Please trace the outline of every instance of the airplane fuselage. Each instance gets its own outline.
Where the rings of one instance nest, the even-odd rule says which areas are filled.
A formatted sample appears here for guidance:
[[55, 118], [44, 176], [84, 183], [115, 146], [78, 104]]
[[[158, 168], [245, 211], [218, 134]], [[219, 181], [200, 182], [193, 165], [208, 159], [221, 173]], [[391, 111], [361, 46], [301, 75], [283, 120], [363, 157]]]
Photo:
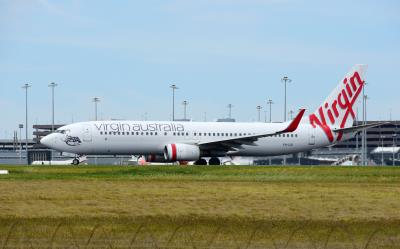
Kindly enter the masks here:
[[[141, 121], [94, 121], [71, 124], [60, 128], [59, 131], [46, 138], [53, 143], [53, 148], [61, 151], [80, 154], [139, 155], [163, 155], [165, 145], [174, 143], [191, 144], [195, 145], [203, 143], [243, 137], [260, 134], [271, 133], [284, 127], [284, 123], [233, 123], [211, 122], [163, 122]], [[309, 150], [330, 144], [322, 130], [314, 128], [309, 124], [301, 123], [295, 132], [270, 136], [258, 139], [251, 145], [242, 145], [236, 150], [228, 151], [226, 155], [245, 156], [266, 156], [288, 154]], [[222, 156], [221, 151], [211, 150], [207, 156]]]

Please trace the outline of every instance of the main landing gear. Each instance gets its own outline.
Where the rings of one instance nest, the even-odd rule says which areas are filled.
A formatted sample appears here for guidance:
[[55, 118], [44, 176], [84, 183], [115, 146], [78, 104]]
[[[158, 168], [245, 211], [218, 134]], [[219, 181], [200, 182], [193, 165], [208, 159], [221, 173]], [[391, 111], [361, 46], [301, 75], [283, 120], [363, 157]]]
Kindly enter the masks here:
[[205, 159], [201, 158], [193, 163], [195, 164], [193, 165], [207, 165], [207, 161]]
[[206, 160], [202, 158], [198, 159], [200, 160], [195, 161], [194, 165], [220, 165], [221, 163], [219, 159], [220, 158], [214, 157], [210, 158], [207, 164], [207, 160]]
[[215, 157], [211, 157], [213, 158], [210, 158], [209, 163], [209, 165], [220, 165], [221, 163], [219, 159], [220, 158]]

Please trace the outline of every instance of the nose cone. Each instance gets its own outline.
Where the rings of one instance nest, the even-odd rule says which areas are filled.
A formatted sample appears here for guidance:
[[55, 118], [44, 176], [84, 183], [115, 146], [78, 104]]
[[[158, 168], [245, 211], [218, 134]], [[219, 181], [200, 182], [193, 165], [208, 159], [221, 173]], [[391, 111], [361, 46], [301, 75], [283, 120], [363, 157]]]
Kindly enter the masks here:
[[50, 143], [49, 139], [50, 141], [49, 136], [50, 135], [47, 135], [41, 139], [40, 142], [41, 144], [47, 147], [49, 147], [49, 141]]
[[50, 134], [48, 135], [47, 135], [40, 140], [40, 143], [49, 148], [53, 148], [55, 145], [55, 143], [54, 134]]

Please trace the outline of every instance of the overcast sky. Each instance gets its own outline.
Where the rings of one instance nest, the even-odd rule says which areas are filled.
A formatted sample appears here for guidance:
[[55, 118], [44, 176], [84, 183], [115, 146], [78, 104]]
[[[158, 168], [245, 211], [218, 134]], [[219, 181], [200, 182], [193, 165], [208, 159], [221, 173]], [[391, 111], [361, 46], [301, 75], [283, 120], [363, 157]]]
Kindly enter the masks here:
[[228, 115], [227, 103], [233, 104], [232, 115], [239, 121], [253, 122], [257, 119], [256, 105], [263, 105], [263, 116], [268, 97], [274, 100], [272, 119], [279, 122], [283, 117], [283, 84], [279, 81], [285, 74], [293, 80], [288, 86], [288, 110], [296, 110], [302, 106], [313, 112], [334, 88], [347, 71], [356, 63], [369, 64], [367, 74], [368, 114], [371, 119], [388, 119], [391, 112], [393, 119], [400, 119], [399, 100], [400, 85], [395, 73], [400, 69], [400, 1], [324, 1], [276, 0], [222, 0], [98, 1], [0, 0], [0, 99], [1, 113], [0, 138], [9, 137], [25, 117], [23, 83], [33, 84], [29, 91], [29, 123], [51, 123], [51, 92], [48, 84], [53, 81], [60, 85], [56, 89], [56, 123], [63, 123], [91, 120], [95, 117], [91, 97], [100, 96], [99, 115], [101, 119], [143, 119], [145, 115], [152, 120], [171, 120], [171, 91], [168, 85], [175, 83], [179, 88], [176, 93], [176, 117], [183, 116], [182, 100], [188, 100], [188, 116], [198, 121], [204, 120], [205, 112], [208, 121]]

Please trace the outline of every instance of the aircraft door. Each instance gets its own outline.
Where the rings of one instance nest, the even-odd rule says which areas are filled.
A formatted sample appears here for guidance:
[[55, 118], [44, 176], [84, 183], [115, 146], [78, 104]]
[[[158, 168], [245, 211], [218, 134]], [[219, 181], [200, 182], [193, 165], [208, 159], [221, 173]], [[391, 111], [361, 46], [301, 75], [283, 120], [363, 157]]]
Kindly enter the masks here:
[[83, 141], [87, 142], [91, 142], [92, 140], [91, 126], [89, 125], [84, 125], [83, 128]]
[[315, 145], [315, 128], [311, 127], [309, 130], [309, 145]]

